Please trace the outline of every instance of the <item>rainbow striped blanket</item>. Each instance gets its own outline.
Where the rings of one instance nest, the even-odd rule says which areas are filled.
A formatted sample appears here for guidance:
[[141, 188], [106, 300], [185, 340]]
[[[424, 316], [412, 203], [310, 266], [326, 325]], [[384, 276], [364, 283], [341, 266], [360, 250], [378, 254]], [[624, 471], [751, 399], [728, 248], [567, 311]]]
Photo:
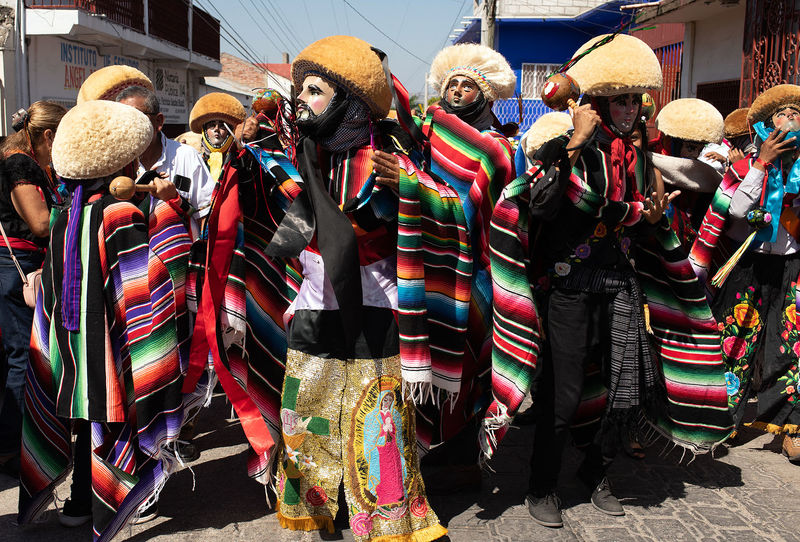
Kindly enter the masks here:
[[711, 204], [704, 217], [690, 252], [690, 261], [698, 277], [711, 291], [715, 290], [710, 284], [710, 278], [714, 276], [716, 269], [726, 261], [730, 251], [721, 243], [730, 205], [731, 200], [739, 185], [750, 170], [752, 163], [752, 155], [745, 159], [738, 161], [728, 168], [719, 187], [716, 191]]
[[[730, 435], [733, 425], [727, 406], [727, 395], [719, 334], [701, 287], [672, 229], [658, 227], [654, 236], [639, 243], [634, 252], [637, 276], [649, 305], [654, 349], [661, 361], [667, 396], [662, 416], [648, 421], [656, 430], [674, 442], [696, 453], [709, 451]], [[542, 340], [540, 318], [536, 306], [537, 279], [528, 234], [535, 225], [529, 223], [528, 213], [530, 188], [541, 176], [532, 176], [535, 167], [507, 187], [493, 214], [490, 240], [494, 302], [492, 377], [494, 400], [485, 418], [481, 444], [485, 454], [491, 457], [530, 387]], [[573, 173], [567, 193], [569, 201], [597, 217], [599, 210], [592, 208], [592, 202], [600, 202], [604, 199]], [[586, 396], [580, 408], [581, 418], [596, 419], [601, 412], [592, 413], [587, 410], [603, 408], [603, 401], [591, 399], [593, 407]], [[636, 206], [630, 206], [618, 213], [619, 222], [629, 223], [632, 212], [640, 214]]]
[[478, 131], [438, 106], [430, 106], [420, 129], [427, 139], [424, 152], [428, 167], [424, 172], [407, 160], [401, 169], [398, 254], [398, 284], [400, 291], [400, 343], [404, 380], [421, 393], [411, 394], [422, 401], [436, 389], [446, 391], [450, 399], [469, 390], [474, 376], [488, 368], [491, 286], [489, 275], [488, 239], [491, 212], [504, 186], [513, 179], [514, 173], [509, 142], [498, 134]]
[[34, 521], [53, 499], [53, 490], [67, 475], [72, 463], [70, 419], [91, 420], [91, 448], [94, 536], [99, 540], [111, 540], [138, 511], [156, 500], [169, 475], [178, 465], [172, 450], [183, 420], [181, 384], [181, 342], [187, 338], [179, 335], [179, 322], [185, 315], [184, 283], [190, 240], [183, 222], [166, 203], [158, 202], [147, 219], [140, 208], [107, 195], [83, 207], [79, 243], [81, 265], [84, 269], [79, 333], [64, 330], [59, 307], [67, 213], [55, 209], [51, 220], [52, 234], [35, 312], [25, 397], [19, 518], [20, 525]]

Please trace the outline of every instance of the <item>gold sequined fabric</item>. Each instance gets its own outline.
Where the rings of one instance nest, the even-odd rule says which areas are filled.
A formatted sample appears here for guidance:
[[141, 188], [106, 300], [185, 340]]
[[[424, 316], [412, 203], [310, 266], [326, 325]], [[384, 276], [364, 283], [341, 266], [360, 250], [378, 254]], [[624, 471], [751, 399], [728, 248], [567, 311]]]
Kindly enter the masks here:
[[320, 358], [289, 349], [281, 406], [283, 446], [277, 473], [278, 515], [281, 525], [292, 530], [333, 529], [333, 520], [338, 510], [338, 486], [343, 483], [351, 530], [356, 541], [411, 540], [422, 542], [439, 538], [447, 532], [428, 503], [418, 463], [413, 403], [402, 399], [400, 358], [344, 360]]

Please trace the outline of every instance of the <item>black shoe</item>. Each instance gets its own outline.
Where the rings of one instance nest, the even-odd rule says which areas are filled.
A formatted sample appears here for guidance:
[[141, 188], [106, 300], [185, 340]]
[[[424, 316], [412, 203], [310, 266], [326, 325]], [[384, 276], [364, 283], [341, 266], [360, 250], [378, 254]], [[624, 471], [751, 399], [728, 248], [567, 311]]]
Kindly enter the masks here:
[[183, 440], [177, 440], [176, 445], [176, 450], [177, 454], [184, 463], [192, 462], [198, 459], [200, 455], [200, 452], [196, 445], [189, 441]]
[[78, 503], [67, 498], [59, 516], [59, 521], [61, 525], [68, 527], [77, 527], [89, 522], [92, 518], [91, 504], [83, 503]]
[[612, 493], [608, 480], [605, 476], [596, 487], [592, 493], [591, 498], [591, 502], [596, 509], [606, 514], [613, 516], [625, 516], [624, 509], [616, 497]]
[[552, 492], [538, 498], [532, 494], [528, 494], [525, 499], [528, 510], [534, 521], [540, 525], [552, 528], [559, 528], [563, 527], [563, 521], [560, 509], [561, 504], [560, 499]]

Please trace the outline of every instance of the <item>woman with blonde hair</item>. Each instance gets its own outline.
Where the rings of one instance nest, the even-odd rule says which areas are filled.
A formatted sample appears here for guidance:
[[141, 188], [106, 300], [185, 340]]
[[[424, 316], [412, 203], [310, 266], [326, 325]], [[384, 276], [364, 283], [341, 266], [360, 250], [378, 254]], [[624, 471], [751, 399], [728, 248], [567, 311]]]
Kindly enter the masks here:
[[55, 132], [67, 109], [55, 103], [37, 101], [19, 116], [17, 132], [4, 139], [0, 148], [2, 163], [0, 170], [0, 222], [4, 231], [0, 241], [0, 329], [2, 333], [2, 346], [5, 356], [5, 390], [0, 411], [0, 469], [14, 476], [18, 470], [23, 402], [23, 394], [33, 315], [33, 310], [25, 304], [22, 291], [22, 278], [12, 258], [12, 251], [23, 273], [27, 274], [41, 267], [48, 239], [50, 208], [58, 199], [50, 166], [52, 144]]

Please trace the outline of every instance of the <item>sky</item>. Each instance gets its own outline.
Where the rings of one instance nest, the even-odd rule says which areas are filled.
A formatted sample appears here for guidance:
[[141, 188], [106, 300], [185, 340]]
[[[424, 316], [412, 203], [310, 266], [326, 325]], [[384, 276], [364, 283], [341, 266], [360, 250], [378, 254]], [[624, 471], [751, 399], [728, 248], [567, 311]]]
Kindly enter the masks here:
[[[195, 4], [221, 20], [221, 51], [247, 59], [237, 48], [247, 48], [249, 57], [255, 57], [260, 62], [281, 62], [281, 53], [288, 50], [291, 60], [307, 45], [325, 36], [340, 34], [352, 35], [361, 38], [387, 53], [391, 70], [411, 93], [424, 94], [425, 75], [435, 54], [452, 41], [448, 38], [453, 28], [462, 28], [462, 17], [472, 15], [472, 0], [194, 0]], [[224, 30], [231, 30], [235, 35], [235, 41]], [[356, 13], [353, 8], [362, 14], [369, 22]], [[235, 44], [227, 43], [226, 37]]]

